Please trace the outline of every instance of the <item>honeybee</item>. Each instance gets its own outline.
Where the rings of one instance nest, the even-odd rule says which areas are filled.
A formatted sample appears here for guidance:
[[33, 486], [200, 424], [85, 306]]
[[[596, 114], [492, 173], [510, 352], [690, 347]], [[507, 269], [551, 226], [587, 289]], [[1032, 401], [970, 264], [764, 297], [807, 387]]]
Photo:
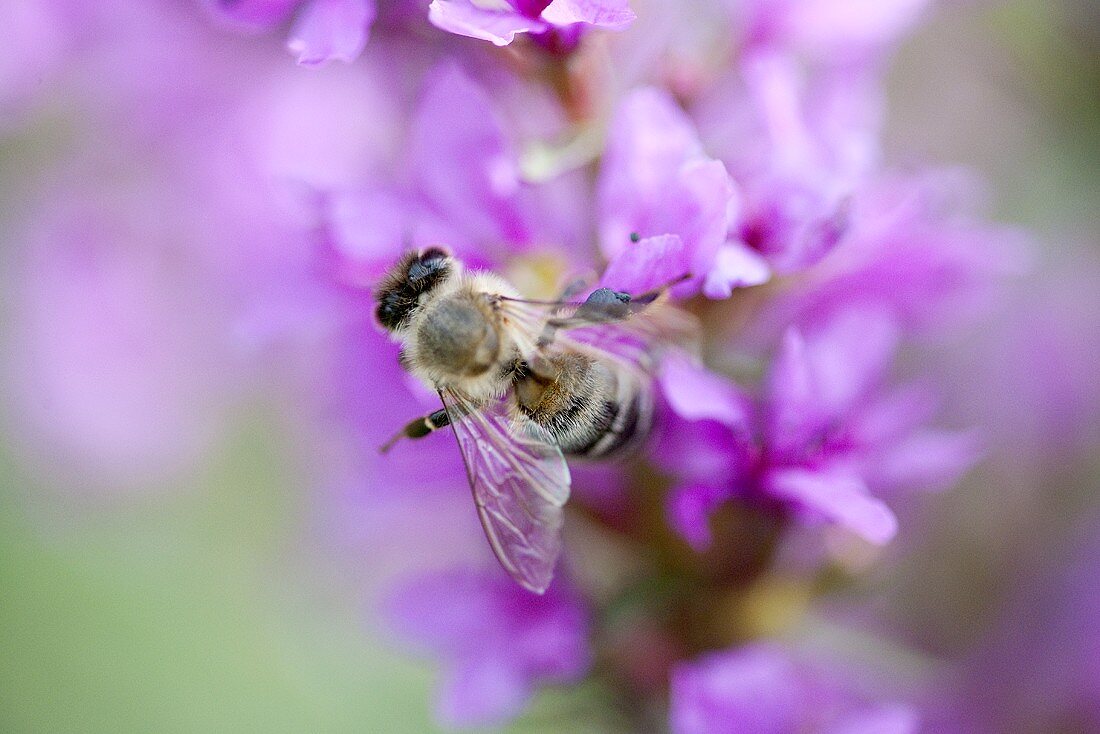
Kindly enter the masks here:
[[400, 364], [439, 393], [443, 407], [406, 425], [381, 450], [386, 452], [401, 438], [418, 439], [450, 424], [456, 435], [481, 523], [497, 559], [519, 585], [542, 594], [550, 583], [561, 546], [563, 507], [570, 493], [570, 474], [564, 455], [598, 459], [623, 454], [643, 441], [653, 423], [654, 403], [652, 384], [659, 348], [695, 327], [683, 314], [659, 303], [665, 287], [635, 296], [600, 287], [581, 302], [524, 300], [508, 282], [493, 273], [470, 270], [440, 247], [408, 253], [392, 267], [376, 289], [376, 319], [401, 345]]

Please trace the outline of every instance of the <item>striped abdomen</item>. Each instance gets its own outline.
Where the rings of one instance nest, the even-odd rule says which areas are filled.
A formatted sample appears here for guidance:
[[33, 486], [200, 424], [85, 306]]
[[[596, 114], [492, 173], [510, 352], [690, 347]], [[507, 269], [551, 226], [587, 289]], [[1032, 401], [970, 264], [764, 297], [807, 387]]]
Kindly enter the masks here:
[[522, 413], [548, 431], [566, 454], [594, 458], [606, 457], [633, 447], [648, 433], [652, 419], [653, 408], [650, 394], [633, 380], [610, 369], [607, 365], [577, 352], [565, 352], [541, 360], [541, 364], [520, 366], [514, 379], [516, 400]]

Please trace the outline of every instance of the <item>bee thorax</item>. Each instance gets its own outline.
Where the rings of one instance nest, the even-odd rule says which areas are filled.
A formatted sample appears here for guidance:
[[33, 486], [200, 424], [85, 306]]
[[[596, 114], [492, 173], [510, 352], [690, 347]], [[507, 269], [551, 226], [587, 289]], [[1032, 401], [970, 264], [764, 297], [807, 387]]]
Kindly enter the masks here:
[[416, 332], [416, 342], [419, 361], [425, 364], [430, 364], [444, 377], [460, 378], [480, 375], [491, 369], [497, 362], [500, 350], [500, 340], [497, 330], [478, 303], [460, 294], [456, 294], [431, 305], [419, 321]]

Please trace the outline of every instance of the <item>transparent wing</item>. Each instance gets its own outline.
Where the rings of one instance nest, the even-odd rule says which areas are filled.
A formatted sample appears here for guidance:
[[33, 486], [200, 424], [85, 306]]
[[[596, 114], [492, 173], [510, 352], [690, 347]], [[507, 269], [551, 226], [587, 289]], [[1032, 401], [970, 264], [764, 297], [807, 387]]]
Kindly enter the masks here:
[[699, 326], [695, 317], [668, 304], [661, 291], [644, 294], [625, 303], [609, 303], [532, 301], [504, 298], [499, 305], [502, 314], [521, 328], [521, 332], [539, 335], [521, 349], [527, 358], [534, 358], [538, 352], [554, 348], [575, 349], [601, 360], [616, 362], [619, 368], [636, 373], [638, 380], [652, 375], [661, 356], [670, 351], [681, 351], [693, 355], [699, 352]]
[[549, 585], [561, 547], [562, 508], [569, 496], [570, 474], [562, 453], [545, 430], [530, 421], [514, 418], [509, 414], [507, 398], [496, 399], [487, 404], [477, 404], [461, 391], [442, 388], [440, 394], [454, 430], [466, 467], [478, 514], [493, 551], [503, 566], [518, 583], [535, 593], [543, 593]]

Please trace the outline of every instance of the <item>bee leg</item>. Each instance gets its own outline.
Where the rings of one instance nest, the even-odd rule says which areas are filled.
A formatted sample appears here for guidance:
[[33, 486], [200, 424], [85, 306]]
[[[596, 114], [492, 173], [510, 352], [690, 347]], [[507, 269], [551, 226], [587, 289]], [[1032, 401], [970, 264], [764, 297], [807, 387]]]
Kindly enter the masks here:
[[438, 429], [450, 425], [450, 419], [446, 410], [442, 408], [426, 416], [415, 419], [398, 432], [379, 449], [382, 454], [387, 453], [401, 438], [418, 439], [426, 436]]

